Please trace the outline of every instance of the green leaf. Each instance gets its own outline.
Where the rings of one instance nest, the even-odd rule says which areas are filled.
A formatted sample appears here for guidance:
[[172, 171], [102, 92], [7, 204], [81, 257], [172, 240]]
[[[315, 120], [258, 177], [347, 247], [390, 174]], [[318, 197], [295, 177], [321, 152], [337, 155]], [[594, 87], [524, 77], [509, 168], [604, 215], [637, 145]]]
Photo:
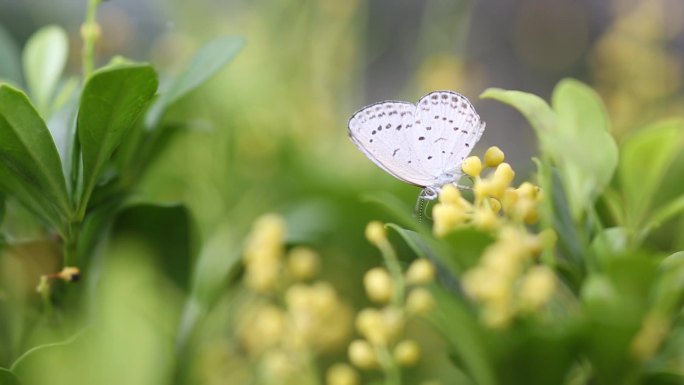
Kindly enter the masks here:
[[22, 84], [21, 67], [21, 63], [19, 50], [12, 38], [0, 24], [0, 80], [6, 80], [18, 84]]
[[617, 165], [618, 154], [615, 142], [608, 131], [608, 120], [602, 103], [597, 94], [590, 87], [571, 79], [567, 79], [560, 82], [554, 91], [553, 100], [553, 110], [539, 97], [524, 92], [489, 89], [482, 94], [483, 98], [495, 99], [512, 106], [520, 111], [525, 116], [536, 131], [544, 158], [553, 160], [558, 167], [564, 184], [569, 205], [574, 219], [578, 220], [586, 209], [592, 206], [597, 198], [610, 181]]
[[544, 100], [537, 96], [526, 92], [505, 90], [497, 88], [489, 88], [479, 96], [484, 99], [492, 99], [497, 100], [518, 110], [525, 117], [541, 139], [545, 133], [550, 133], [556, 128], [556, 118], [555, 114]]
[[574, 218], [579, 218], [582, 212], [594, 204], [595, 200], [609, 183], [615, 171], [618, 161], [617, 145], [608, 130], [608, 119], [602, 102], [597, 94], [589, 87], [575, 80], [565, 79], [558, 84], [553, 93], [553, 106], [558, 118], [556, 132], [547, 139], [556, 154], [551, 154], [558, 161]]
[[184, 96], [204, 83], [233, 59], [236, 54], [241, 50], [245, 43], [244, 37], [228, 36], [215, 39], [201, 48], [193, 58], [187, 69], [184, 70], [182, 74], [172, 79], [160, 89], [160, 96], [154, 103], [148, 112], [144, 122], [149, 129], [156, 126], [167, 107], [180, 99]]
[[[684, 138], [682, 131], [684, 127], [684, 122], [680, 120], [668, 120], [655, 123], [639, 131], [634, 135], [626, 139], [621, 146], [622, 159], [619, 165], [619, 178], [624, 197], [626, 226], [633, 231], [640, 229], [643, 225], [652, 203], [653, 197], [659, 187], [666, 172], [681, 149]], [[655, 219], [664, 214], [658, 213]]]
[[86, 84], [82, 94], [77, 121], [77, 133], [82, 152], [83, 170], [83, 189], [79, 205], [79, 217], [83, 217], [90, 196], [113, 152], [129, 132], [155, 93], [158, 84], [156, 72], [150, 65], [137, 64], [106, 68], [93, 74]]
[[157, 263], [158, 269], [164, 272], [176, 286], [184, 290], [188, 289], [191, 268], [191, 264], [197, 252], [195, 245], [196, 241], [197, 230], [192, 217], [185, 206], [178, 204], [172, 205], [139, 204], [126, 207], [119, 212], [111, 230], [111, 237], [116, 241], [119, 237], [124, 238], [134, 233], [136, 241], [142, 243], [150, 250], [154, 251], [154, 255], [159, 257]]
[[428, 319], [433, 326], [442, 336], [461, 364], [463, 370], [473, 379], [474, 384], [485, 385], [498, 383], [496, 377], [491, 352], [487, 350], [486, 338], [477, 320], [461, 300], [441, 290], [434, 290], [433, 294], [438, 305], [436, 311], [432, 313]]
[[0, 368], [0, 385], [21, 385], [21, 383], [15, 374], [9, 370], [5, 368]]
[[38, 110], [45, 114], [49, 111], [50, 101], [65, 66], [68, 52], [68, 41], [66, 33], [61, 27], [51, 25], [42, 28], [30, 37], [23, 51], [23, 60], [24, 72], [29, 91], [36, 104]]
[[440, 282], [454, 292], [460, 291], [455, 274], [463, 270], [461, 266], [454, 264], [452, 259], [447, 257], [448, 253], [448, 249], [434, 239], [411, 230], [405, 229], [393, 223], [388, 223], [386, 226], [396, 231], [419, 258], [426, 258], [432, 262], [437, 268], [437, 272]]
[[0, 160], [0, 186], [8, 193], [13, 195], [29, 209], [46, 221], [58, 227], [71, 215], [72, 209], [68, 198], [66, 186], [59, 155], [51, 136], [45, 124], [25, 95], [20, 91], [7, 85], [0, 85]]

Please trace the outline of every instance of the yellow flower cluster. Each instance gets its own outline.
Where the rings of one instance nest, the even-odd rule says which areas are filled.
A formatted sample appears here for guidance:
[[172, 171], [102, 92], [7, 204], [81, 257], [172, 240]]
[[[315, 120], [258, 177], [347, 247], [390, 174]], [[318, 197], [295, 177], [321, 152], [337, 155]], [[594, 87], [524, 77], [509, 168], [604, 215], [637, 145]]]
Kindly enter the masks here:
[[[270, 214], [261, 217], [256, 221], [246, 244], [243, 261], [245, 266], [244, 284], [249, 289], [243, 306], [238, 313], [238, 338], [247, 353], [263, 371], [265, 378], [293, 378], [294, 383], [302, 383], [301, 379], [295, 381], [294, 374], [308, 372], [307, 365], [311, 365], [310, 355], [340, 348], [346, 344], [352, 329], [353, 317], [352, 309], [337, 293], [331, 284], [323, 281], [314, 281], [320, 264], [320, 258], [314, 250], [306, 247], [295, 247], [286, 252], [284, 241], [286, 228], [284, 220], [279, 216]], [[340, 366], [335, 368], [335, 377], [356, 378]], [[274, 383], [291, 383], [278, 380]]]
[[553, 271], [545, 266], [535, 264], [535, 259], [544, 247], [555, 240], [554, 232], [546, 231], [536, 235], [528, 233], [524, 228], [515, 226], [504, 226], [498, 233], [496, 241], [485, 250], [477, 266], [467, 271], [463, 276], [462, 284], [467, 296], [481, 304], [481, 313], [484, 323], [491, 327], [498, 328], [507, 326], [517, 314], [536, 312], [546, 304], [554, 293], [557, 282]]
[[[504, 162], [504, 153], [497, 147], [491, 147], [485, 152], [484, 161], [475, 156], [469, 157], [462, 164], [462, 171], [473, 179], [473, 203], [464, 198], [455, 186], [447, 185], [441, 191], [438, 204], [433, 208], [434, 234], [441, 237], [463, 226], [472, 226], [480, 230], [494, 232], [497, 240], [485, 250], [478, 264], [464, 274], [462, 282], [465, 291], [469, 297], [481, 304], [481, 313], [484, 323], [491, 327], [505, 327], [517, 314], [535, 312], [546, 304], [555, 290], [556, 279], [552, 270], [536, 263], [537, 257], [545, 247], [550, 247], [555, 241], [555, 232], [548, 230], [535, 235], [529, 232], [526, 225], [536, 223], [539, 218], [538, 207], [544, 196], [540, 188], [526, 181], [516, 188], [511, 185], [516, 174], [510, 165]], [[482, 176], [484, 167], [494, 168], [488, 175]]]
[[[414, 260], [405, 273], [401, 272], [392, 248], [387, 239], [384, 226], [378, 222], [370, 222], [366, 229], [366, 238], [382, 251], [389, 268], [379, 267], [373, 268], [366, 273], [363, 280], [364, 288], [369, 299], [382, 307], [368, 307], [358, 313], [355, 320], [355, 327], [361, 338], [352, 341], [348, 348], [349, 361], [355, 366], [361, 369], [380, 368], [388, 373], [393, 367], [400, 366], [406, 367], [415, 365], [420, 358], [420, 347], [417, 342], [402, 337], [407, 320], [412, 316], [428, 314], [436, 305], [430, 291], [424, 286], [434, 281], [435, 269], [432, 263], [424, 259]], [[403, 294], [408, 287], [408, 295], [405, 299]]]
[[453, 185], [445, 185], [439, 195], [439, 202], [434, 207], [432, 212], [434, 221], [433, 231], [436, 235], [441, 237], [462, 226], [471, 225], [479, 229], [487, 231], [496, 230], [510, 220], [532, 224], [538, 222], [538, 204], [543, 195], [540, 189], [528, 182], [523, 183], [517, 188], [510, 187], [516, 174], [508, 163], [504, 163], [504, 153], [497, 147], [491, 147], [486, 151], [484, 159], [484, 166], [495, 170], [482, 178], [483, 162], [478, 156], [472, 156], [464, 160], [462, 167], [463, 172], [474, 179], [473, 189], [474, 199], [472, 203], [463, 197], [458, 189]]

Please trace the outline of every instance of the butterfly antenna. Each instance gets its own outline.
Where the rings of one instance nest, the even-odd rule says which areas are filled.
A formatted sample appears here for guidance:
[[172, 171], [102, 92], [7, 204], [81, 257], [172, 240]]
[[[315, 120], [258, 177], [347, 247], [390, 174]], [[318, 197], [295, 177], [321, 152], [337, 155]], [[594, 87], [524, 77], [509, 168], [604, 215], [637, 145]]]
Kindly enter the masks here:
[[428, 209], [429, 202], [435, 199], [437, 195], [434, 189], [429, 188], [425, 188], [418, 197], [414, 210], [414, 217], [418, 218], [418, 223], [421, 224], [423, 223], [425, 219], [429, 220], [433, 219], [428, 214]]

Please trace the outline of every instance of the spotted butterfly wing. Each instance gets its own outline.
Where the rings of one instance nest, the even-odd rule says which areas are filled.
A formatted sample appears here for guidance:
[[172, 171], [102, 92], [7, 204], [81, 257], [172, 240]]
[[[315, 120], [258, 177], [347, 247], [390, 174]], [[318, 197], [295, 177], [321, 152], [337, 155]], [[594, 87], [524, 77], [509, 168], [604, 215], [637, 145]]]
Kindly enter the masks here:
[[350, 119], [348, 125], [350, 138], [365, 155], [388, 173], [405, 182], [420, 186], [428, 186], [432, 180], [432, 176], [424, 172], [414, 163], [415, 155], [412, 151], [408, 138], [413, 128], [414, 120], [415, 105], [406, 102], [388, 101], [367, 106], [355, 113]]
[[368, 106], [358, 111], [350, 119], [348, 125], [350, 138], [363, 153], [379, 166], [392, 175], [401, 180], [421, 187], [439, 187], [443, 184], [455, 181], [460, 173], [460, 165], [482, 134], [484, 125], [468, 100], [462, 95], [448, 91], [438, 91], [429, 94], [420, 99], [417, 106], [410, 103], [395, 101], [382, 102]]
[[469, 101], [463, 96], [457, 93], [449, 91], [435, 91], [421, 98], [418, 103], [414, 116], [414, 130], [408, 139], [409, 145], [418, 156], [415, 162], [420, 163], [420, 169], [436, 178], [435, 182], [443, 184], [453, 181], [461, 175], [460, 165], [469, 154], [482, 135], [484, 130], [485, 126]]

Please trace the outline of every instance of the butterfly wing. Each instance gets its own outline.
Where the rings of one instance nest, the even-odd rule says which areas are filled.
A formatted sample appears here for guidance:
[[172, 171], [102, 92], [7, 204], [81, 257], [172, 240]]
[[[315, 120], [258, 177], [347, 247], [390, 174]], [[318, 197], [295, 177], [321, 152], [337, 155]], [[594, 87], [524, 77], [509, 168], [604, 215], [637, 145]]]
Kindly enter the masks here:
[[415, 154], [421, 154], [416, 161], [424, 172], [435, 176], [437, 180], [442, 181], [447, 174], [456, 176], [461, 174], [460, 166], [462, 162], [482, 136], [485, 126], [469, 101], [462, 95], [449, 91], [435, 91], [421, 98], [418, 103], [414, 118], [414, 130], [409, 138], [409, 142]]
[[423, 171], [415, 162], [416, 155], [408, 140], [414, 130], [414, 114], [417, 107], [410, 103], [395, 101], [387, 101], [368, 106], [355, 113], [348, 122], [349, 136], [359, 149], [371, 160], [387, 172], [402, 181], [422, 187], [431, 185], [434, 181], [434, 176]]

